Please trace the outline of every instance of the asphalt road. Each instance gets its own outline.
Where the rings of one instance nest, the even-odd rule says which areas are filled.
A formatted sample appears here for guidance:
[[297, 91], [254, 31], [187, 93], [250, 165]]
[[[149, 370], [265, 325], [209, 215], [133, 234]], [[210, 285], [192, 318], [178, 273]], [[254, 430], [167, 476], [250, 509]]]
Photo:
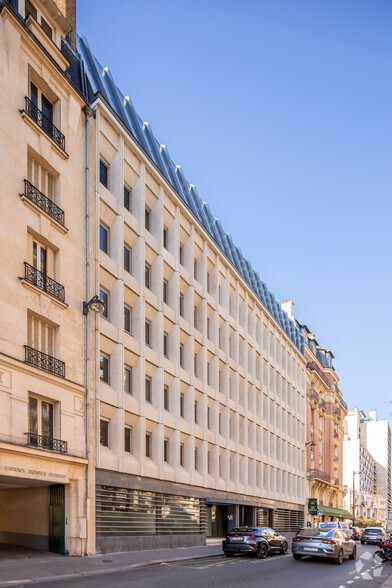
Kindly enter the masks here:
[[[295, 562], [290, 554], [269, 556], [265, 561], [243, 556], [228, 558], [223, 556], [155, 565], [123, 571], [57, 581], [50, 584], [53, 588], [106, 587], [121, 587], [134, 588], [138, 587], [181, 588], [190, 586], [194, 588], [220, 587], [225, 588], [235, 587], [292, 588], [378, 588], [392, 572], [390, 563], [376, 565], [373, 559], [374, 547], [358, 545], [358, 555], [355, 561], [347, 560], [339, 567], [330, 561], [307, 558]], [[34, 586], [48, 587], [47, 583], [34, 583]]]

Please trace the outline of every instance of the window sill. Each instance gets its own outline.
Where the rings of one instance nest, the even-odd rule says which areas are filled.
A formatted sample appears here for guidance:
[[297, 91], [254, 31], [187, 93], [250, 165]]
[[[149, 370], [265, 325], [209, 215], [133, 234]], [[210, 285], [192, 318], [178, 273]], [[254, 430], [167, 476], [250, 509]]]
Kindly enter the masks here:
[[41, 294], [48, 298], [53, 302], [59, 306], [59, 307], [64, 309], [68, 308], [68, 304], [59, 300], [51, 295], [47, 292], [36, 286], [27, 280], [23, 278], [19, 278], [22, 285], [38, 294]]
[[29, 116], [27, 112], [23, 109], [24, 110], [20, 110], [21, 115], [25, 122], [31, 126], [31, 128], [46, 137], [50, 143], [52, 147], [64, 160], [68, 159], [69, 157], [68, 153], [61, 148], [33, 119]]
[[68, 229], [57, 221], [41, 208], [33, 202], [23, 194], [20, 194], [21, 199], [24, 204], [28, 207], [46, 217], [52, 224], [57, 229], [64, 234], [68, 233]]

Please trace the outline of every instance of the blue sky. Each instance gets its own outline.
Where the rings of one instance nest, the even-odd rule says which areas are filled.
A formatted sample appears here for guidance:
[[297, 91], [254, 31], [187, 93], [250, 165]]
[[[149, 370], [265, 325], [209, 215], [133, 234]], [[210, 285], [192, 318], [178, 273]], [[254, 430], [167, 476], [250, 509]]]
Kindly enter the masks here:
[[133, 2], [126, 0], [78, 0], [77, 30], [86, 37], [99, 62], [110, 69], [121, 92], [130, 96], [142, 120], [148, 120], [157, 139], [166, 145], [174, 162], [182, 167], [188, 181], [195, 184], [202, 199], [208, 201], [213, 212], [279, 300], [294, 299], [296, 318], [314, 332], [320, 345], [333, 351], [341, 389], [349, 408], [377, 409], [379, 418], [387, 418], [392, 409], [392, 389], [387, 374], [390, 366], [391, 296], [391, 245], [392, 125], [391, 30], [392, 4], [389, 0], [265, 0], [155, 1]]

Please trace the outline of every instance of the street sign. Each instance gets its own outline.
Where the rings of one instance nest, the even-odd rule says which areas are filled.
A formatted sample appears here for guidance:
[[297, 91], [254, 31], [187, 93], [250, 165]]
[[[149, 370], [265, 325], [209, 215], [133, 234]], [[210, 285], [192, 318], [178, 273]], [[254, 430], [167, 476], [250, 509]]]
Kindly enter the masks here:
[[324, 513], [320, 510], [317, 511], [317, 516], [322, 516], [323, 514]]

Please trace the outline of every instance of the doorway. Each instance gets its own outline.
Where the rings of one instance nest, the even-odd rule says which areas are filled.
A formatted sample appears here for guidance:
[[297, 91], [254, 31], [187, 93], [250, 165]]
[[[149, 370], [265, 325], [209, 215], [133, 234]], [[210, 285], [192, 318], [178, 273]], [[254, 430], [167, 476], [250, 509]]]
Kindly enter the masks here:
[[65, 489], [64, 485], [59, 484], [49, 486], [49, 551], [56, 553], [63, 554], [65, 553]]

